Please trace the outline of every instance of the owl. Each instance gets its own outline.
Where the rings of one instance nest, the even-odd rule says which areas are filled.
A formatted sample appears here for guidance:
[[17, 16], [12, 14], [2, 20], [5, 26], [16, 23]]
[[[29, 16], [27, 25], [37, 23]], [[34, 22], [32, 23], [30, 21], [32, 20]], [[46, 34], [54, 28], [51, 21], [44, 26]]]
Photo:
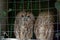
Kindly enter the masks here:
[[48, 11], [43, 11], [45, 12], [40, 12], [38, 17], [37, 18], [35, 22], [34, 28], [34, 32], [37, 39], [38, 40], [53, 40], [54, 28], [54, 24], [53, 26], [54, 19], [52, 15], [54, 13], [50, 12], [48, 14]]
[[33, 34], [33, 22], [34, 24], [33, 20], [34, 22], [34, 17], [32, 13], [31, 12], [27, 12], [23, 11], [21, 12], [19, 12], [16, 17], [15, 19], [14, 28], [14, 33], [16, 37], [16, 38], [20, 40], [21, 39], [22, 40], [26, 40], [31, 39], [31, 38]]

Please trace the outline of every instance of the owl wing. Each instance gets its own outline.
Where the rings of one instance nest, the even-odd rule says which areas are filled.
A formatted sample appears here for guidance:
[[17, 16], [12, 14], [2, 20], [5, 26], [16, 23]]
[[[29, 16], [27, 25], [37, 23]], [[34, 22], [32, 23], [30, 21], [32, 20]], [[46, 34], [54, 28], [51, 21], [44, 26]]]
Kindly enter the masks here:
[[19, 30], [19, 24], [18, 26], [19, 22], [19, 19], [17, 18], [15, 19], [14, 28], [14, 33], [17, 39], [18, 37], [19, 39], [19, 32], [18, 34]]

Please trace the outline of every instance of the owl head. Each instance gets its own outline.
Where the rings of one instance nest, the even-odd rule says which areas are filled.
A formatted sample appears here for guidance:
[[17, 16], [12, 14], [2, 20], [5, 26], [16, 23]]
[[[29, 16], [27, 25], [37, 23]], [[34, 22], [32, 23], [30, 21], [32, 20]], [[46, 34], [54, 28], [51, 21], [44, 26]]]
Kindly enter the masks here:
[[17, 18], [22, 19], [24, 21], [34, 20], [34, 17], [32, 13], [31, 12], [27, 12], [23, 11], [21, 12], [19, 12], [16, 17]]

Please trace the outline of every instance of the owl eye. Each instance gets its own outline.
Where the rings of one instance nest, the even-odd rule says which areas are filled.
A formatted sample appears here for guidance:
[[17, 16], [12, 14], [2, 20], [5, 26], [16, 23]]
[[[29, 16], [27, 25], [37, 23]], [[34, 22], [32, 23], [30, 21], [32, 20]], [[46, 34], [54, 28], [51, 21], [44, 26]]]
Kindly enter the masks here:
[[24, 17], [23, 14], [22, 17]]
[[29, 17], [31, 16], [26, 16]]

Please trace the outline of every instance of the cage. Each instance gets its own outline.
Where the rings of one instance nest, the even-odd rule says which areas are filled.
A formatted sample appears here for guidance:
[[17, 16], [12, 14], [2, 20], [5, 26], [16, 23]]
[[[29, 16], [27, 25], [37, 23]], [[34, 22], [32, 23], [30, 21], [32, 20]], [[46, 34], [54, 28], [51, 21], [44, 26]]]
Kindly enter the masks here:
[[[24, 15], [24, 16], [22, 16], [22, 18], [26, 18], [26, 15], [29, 15], [28, 17], [29, 18], [29, 16], [30, 16], [30, 18], [33, 18], [29, 20], [31, 20], [34, 19], [34, 21], [30, 21], [30, 23], [33, 22], [33, 24], [32, 23], [33, 27], [31, 28], [31, 26], [28, 26], [31, 25], [29, 24], [27, 27], [30, 27], [27, 30], [30, 29], [31, 32], [30, 32], [30, 34], [28, 35], [28, 37], [25, 37], [25, 38], [29, 38], [33, 40], [38, 40], [40, 38], [40, 40], [60, 40], [60, 27], [59, 26], [60, 26], [60, 17], [59, 17], [60, 15], [59, 15], [59, 10], [58, 10], [59, 8], [58, 7], [60, 7], [60, 6], [59, 6], [60, 4], [59, 4], [60, 3], [59, 0], [0, 0], [0, 11], [1, 13], [0, 14], [1, 14], [1, 17], [0, 17], [0, 38], [1, 40], [18, 40], [18, 38], [20, 37], [20, 38], [23, 38], [24, 36], [23, 33], [18, 34], [19, 37], [17, 37], [17, 33], [18, 33], [18, 31], [20, 32], [20, 29], [19, 28], [20, 28], [20, 27], [19, 28], [17, 28], [18, 26], [17, 25], [22, 20], [20, 19], [21, 15]], [[33, 16], [29, 15], [29, 13], [32, 13]], [[16, 29], [16, 30], [19, 29], [16, 33], [14, 33]], [[21, 27], [22, 30], [25, 30], [25, 29], [23, 29], [23, 26]], [[16, 25], [15, 25], [15, 21], [17, 20]], [[17, 17], [19, 17], [20, 20], [17, 20], [18, 19]], [[25, 23], [22, 23], [23, 21], [21, 22], [21, 25]], [[25, 35], [26, 36], [28, 34], [28, 32]], [[28, 13], [25, 15], [25, 13]], [[48, 38], [48, 35], [49, 35], [49, 38]], [[28, 40], [28, 39], [25, 39], [25, 40]], [[15, 28], [15, 26], [17, 27]], [[51, 30], [50, 32], [49, 30]], [[40, 31], [42, 31], [42, 33]], [[46, 34], [46, 32], [48, 33]], [[29, 36], [31, 36], [30, 38]], [[47, 36], [46, 38], [45, 36]], [[57, 3], [58, 3], [58, 6]], [[47, 18], [45, 19], [45, 18]], [[19, 25], [20, 26], [20, 24]], [[36, 26], [38, 26], [36, 27]], [[41, 27], [43, 27], [41, 28]], [[33, 33], [31, 34], [31, 33]], [[20, 12], [21, 12], [21, 13]], [[20, 13], [20, 14], [19, 13]], [[16, 18], [17, 18], [17, 19]], [[24, 20], [25, 20], [25, 19]], [[28, 23], [28, 22], [27, 22]], [[15, 28], [15, 29], [14, 28]], [[31, 29], [30, 28], [31, 28]], [[32, 31], [31, 31], [32, 30]], [[36, 32], [37, 31], [37, 32]], [[45, 33], [45, 34], [44, 33]], [[20, 36], [19, 35], [20, 35]], [[22, 35], [23, 35], [23, 36]]]

